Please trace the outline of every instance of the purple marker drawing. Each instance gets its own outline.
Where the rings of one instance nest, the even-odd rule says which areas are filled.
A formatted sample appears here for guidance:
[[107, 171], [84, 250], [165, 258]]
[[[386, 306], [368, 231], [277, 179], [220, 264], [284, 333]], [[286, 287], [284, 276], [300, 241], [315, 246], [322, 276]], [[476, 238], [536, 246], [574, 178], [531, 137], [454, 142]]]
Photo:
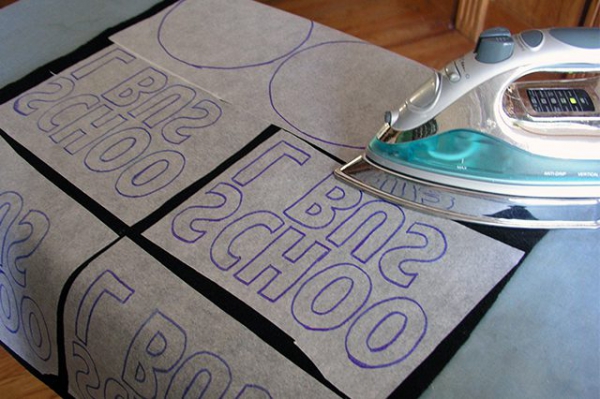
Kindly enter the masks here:
[[2, 240], [0, 248], [0, 267], [4, 267], [6, 260], [5, 258], [9, 243], [9, 231], [23, 209], [23, 197], [18, 193], [14, 191], [6, 191], [1, 193], [0, 194], [0, 211], [2, 215], [0, 219], [0, 237]]
[[331, 250], [317, 241], [306, 238], [306, 234], [293, 227], [288, 227], [264, 249], [238, 271], [234, 274], [236, 279], [246, 285], [250, 285], [256, 281], [263, 286], [258, 291], [259, 295], [271, 302], [275, 302], [289, 291], [313, 266], [320, 262]]
[[272, 396], [268, 390], [260, 386], [253, 384], [246, 384], [239, 393], [236, 397], [236, 399], [272, 399]]
[[181, 144], [191, 137], [191, 133], [197, 129], [202, 129], [214, 125], [221, 117], [223, 112], [221, 107], [215, 101], [205, 99], [200, 101], [190, 108], [180, 111], [179, 116], [165, 123], [161, 131], [162, 137], [168, 142], [174, 144]]
[[202, 351], [193, 354], [183, 361], [174, 374], [168, 386], [166, 393], [165, 398], [200, 398], [204, 397], [211, 398], [222, 398], [227, 392], [231, 384], [232, 378], [231, 369], [225, 360], [218, 355], [207, 351]]
[[100, 98], [91, 94], [83, 94], [67, 98], [53, 105], [40, 116], [37, 121], [37, 126], [40, 131], [46, 133], [52, 133], [60, 129], [64, 129], [89, 113], [100, 103]]
[[70, 79], [63, 77], [58, 77], [55, 79], [45, 83], [40, 87], [47, 90], [41, 91], [32, 91], [24, 94], [16, 99], [13, 104], [13, 110], [19, 114], [25, 116], [31, 115], [46, 103], [50, 103], [58, 101], [66, 97], [71, 94], [75, 87], [75, 84]]
[[62, 146], [68, 154], [73, 155], [87, 147], [94, 145], [127, 121], [122, 115], [117, 113], [108, 106], [102, 104], [97, 106], [81, 117], [52, 133], [50, 137], [53, 142]]
[[[368, 301], [372, 291], [372, 282], [370, 276], [364, 270], [350, 263], [342, 263], [330, 266], [313, 275], [301, 285], [294, 297], [291, 307], [291, 312], [296, 322], [308, 330], [319, 331], [325, 331], [337, 329], [346, 323], [356, 315]], [[331, 290], [333, 294], [327, 295]]]
[[147, 67], [102, 94], [104, 99], [117, 107], [124, 107], [129, 106], [137, 102], [144, 97], [163, 89], [167, 85], [168, 79], [167, 75], [163, 72], [151, 67]]
[[25, 214], [24, 199], [22, 195], [13, 191], [0, 192], [0, 231], [2, 242], [0, 256], [0, 320], [8, 332], [15, 334], [21, 329], [26, 340], [35, 355], [42, 361], [48, 361], [52, 355], [52, 345], [48, 328], [44, 315], [34, 299], [27, 295], [18, 295], [23, 292], [15, 292], [13, 284], [24, 290], [27, 286], [27, 273], [30, 266], [29, 258], [38, 250], [50, 230], [50, 220], [46, 214], [38, 210], [30, 209]]
[[[270, 237], [286, 224], [280, 217], [273, 213], [268, 211], [254, 211], [238, 218], [227, 225], [221, 231], [216, 237], [210, 247], [210, 258], [213, 264], [218, 268], [223, 271], [229, 270], [238, 264], [241, 260], [252, 259], [264, 248], [257, 248], [256, 242], [263, 242], [265, 237]], [[235, 247], [236, 241], [244, 238], [245, 234], [251, 236], [254, 244], [249, 251], [247, 246], [242, 248], [247, 252], [240, 254]]]
[[72, 353], [72, 366], [77, 370], [75, 373], [75, 384], [80, 393], [81, 398], [82, 397], [94, 398], [98, 396], [94, 393], [99, 391], [101, 384], [95, 362], [85, 347], [73, 340], [71, 349]]
[[284, 159], [288, 159], [301, 166], [305, 164], [311, 157], [308, 153], [291, 144], [283, 140], [278, 142], [238, 171], [232, 178], [233, 181], [243, 187], [255, 180], [272, 167]]
[[[319, 142], [345, 148], [358, 149], [364, 149], [364, 143], [350, 143], [343, 141], [348, 139], [348, 135], [344, 134], [340, 140], [323, 139], [326, 132], [318, 131], [312, 131], [294, 121], [295, 116], [302, 120], [302, 112], [306, 112], [307, 108], [311, 113], [315, 111], [309, 107], [301, 107], [290, 109], [285, 109], [283, 102], [279, 102], [277, 95], [281, 92], [294, 90], [296, 94], [308, 91], [306, 86], [310, 83], [303, 80], [303, 89], [299, 91], [299, 87], [294, 87], [290, 80], [285, 77], [280, 77], [288, 70], [292, 71], [294, 67], [290, 67], [294, 62], [307, 56], [314, 57], [321, 49], [323, 54], [316, 58], [315, 61], [322, 60], [326, 61], [323, 68], [330, 66], [328, 51], [331, 51], [326, 47], [343, 45], [360, 46], [369, 46], [371, 44], [357, 40], [342, 40], [338, 41], [329, 41], [310, 46], [300, 50], [292, 54], [279, 64], [272, 76], [269, 83], [269, 99], [272, 108], [279, 117], [299, 133]], [[304, 70], [311, 71], [312, 76], [321, 76], [329, 78], [329, 72], [334, 73], [334, 70], [323, 72], [316, 74], [313, 72], [314, 68], [307, 68], [304, 64]], [[357, 119], [363, 115], [357, 115]], [[332, 85], [325, 85], [326, 88]]]
[[23, 321], [23, 328], [27, 341], [34, 352], [41, 360], [45, 361], [49, 360], [52, 354], [52, 349], [49, 331], [45, 319], [41, 310], [35, 301], [31, 298], [27, 296], [23, 296], [21, 303], [21, 317]]
[[179, 84], [175, 84], [165, 88], [140, 104], [128, 112], [128, 114], [145, 125], [150, 128], [154, 127], [174, 116], [194, 100], [196, 96], [196, 91], [190, 87]]
[[20, 324], [19, 304], [16, 295], [8, 277], [1, 269], [0, 271], [0, 320], [8, 332], [15, 334], [19, 330]]
[[[99, 392], [104, 392], [105, 397], [156, 397], [159, 392], [164, 398], [198, 397], [222, 397], [229, 392], [233, 379], [231, 368], [226, 360], [216, 352], [202, 349], [187, 353], [189, 341], [186, 329], [175, 320], [159, 309], [150, 310], [148, 316], [142, 321], [132, 337], [122, 358], [122, 368], [119, 379], [114, 379], [105, 363], [97, 369], [91, 350], [106, 350], [104, 342], [88, 342], [89, 324], [97, 305], [102, 302], [104, 306], [118, 306], [126, 304], [130, 299], [135, 300], [134, 293], [138, 292], [111, 270], [101, 271], [89, 285], [79, 301], [75, 321], [75, 333], [76, 339], [71, 342], [70, 365], [75, 374], [74, 382], [81, 396], [97, 397]], [[27, 303], [27, 314], [31, 314], [28, 326], [32, 339], [32, 345], [38, 345], [40, 353], [43, 347], [37, 327], [39, 316], [33, 303]], [[255, 394], [265, 398], [269, 391], [255, 384], [246, 384], [236, 397]], [[128, 312], [135, 308], [135, 301], [132, 306], [117, 310]], [[114, 304], [107, 303], [106, 298], [117, 300]], [[213, 326], [209, 323], [206, 327], [210, 330]], [[0, 288], [2, 282], [0, 270]]]
[[27, 283], [27, 269], [28, 265], [23, 263], [26, 259], [33, 255], [47, 235], [50, 229], [50, 221], [47, 215], [37, 210], [30, 210], [21, 219], [18, 224], [10, 226], [13, 235], [11, 244], [7, 247], [4, 260], [2, 266], [9, 270], [14, 281], [20, 286], [24, 288]]
[[[285, 25], [281, 22], [287, 19], [294, 19], [284, 14], [275, 19], [266, 13], [263, 18], [254, 16], [255, 6], [247, 13], [242, 9], [248, 5], [241, 3], [225, 2], [219, 1], [205, 7], [211, 11], [210, 19], [214, 22], [199, 34], [195, 28], [192, 35], [183, 35], [180, 26], [189, 16], [186, 12], [186, 0], [180, 0], [175, 6], [164, 15], [159, 25], [156, 38], [159, 45], [169, 57], [191, 67], [202, 69], [229, 70], [257, 67], [273, 63], [290, 55], [307, 42], [311, 35], [314, 25], [312, 21], [306, 20], [306, 26], [296, 30], [299, 36], [271, 34], [267, 36], [263, 33], [270, 29], [276, 32]], [[202, 43], [215, 43], [219, 43], [223, 47], [244, 48], [247, 52], [236, 51], [234, 56], [230, 59], [222, 59], [216, 64], [208, 60], [204, 61], [203, 56], [206, 52], [202, 47]], [[183, 42], [190, 42], [198, 37], [202, 39], [193, 43], [198, 46], [192, 51], [187, 50], [181, 51], [178, 46]], [[257, 58], [255, 48], [271, 49], [271, 53]], [[228, 21], [235, 21], [235, 30], [229, 29]], [[199, 14], [193, 13], [194, 19], [189, 22], [195, 24]], [[248, 41], [257, 37], [261, 41], [254, 43]], [[244, 46], [240, 47], [238, 40], [244, 40]], [[169, 33], [171, 24], [174, 28], [173, 33]], [[222, 23], [215, 22], [217, 19]]]
[[[365, 264], [389, 242], [403, 226], [406, 217], [404, 211], [399, 207], [380, 200], [372, 200], [362, 204], [345, 220], [332, 231], [327, 237], [328, 241], [337, 247], [341, 247], [354, 237], [354, 247], [350, 253], [351, 256], [363, 264]], [[361, 221], [356, 228], [351, 227], [358, 221]], [[372, 243], [375, 247], [372, 251], [368, 249]]]
[[[427, 331], [427, 317], [421, 305], [413, 299], [404, 297], [393, 297], [374, 304], [360, 314], [352, 323], [346, 335], [345, 346], [350, 360], [356, 365], [362, 368], [372, 369], [388, 367], [401, 362], [410, 356], [421, 342]], [[389, 335], [390, 331], [395, 332], [393, 336]]]
[[82, 79], [95, 72], [101, 69], [105, 66], [115, 61], [118, 61], [124, 64], [128, 64], [137, 58], [136, 57], [122, 49], [116, 48], [100, 56], [99, 58], [93, 59], [85, 63], [78, 68], [71, 72], [71, 76], [77, 80]]
[[131, 396], [126, 387], [114, 378], [110, 378], [105, 381], [104, 386], [104, 398], [109, 399], [128, 399], [133, 397], [133, 393]]
[[290, 219], [304, 227], [311, 229], [323, 229], [330, 225], [336, 217], [339, 211], [349, 210], [359, 204], [362, 199], [362, 192], [341, 183], [334, 178], [333, 174], [329, 174], [289, 207], [284, 210], [284, 214]]
[[134, 127], [121, 130], [106, 136], [100, 141], [95, 144], [87, 153], [84, 159], [84, 164], [89, 170], [100, 173], [111, 172], [120, 169], [134, 161], [139, 157], [147, 150], [151, 143], [152, 139], [151, 133], [141, 127]]
[[171, 233], [179, 240], [191, 244], [196, 242], [206, 234], [206, 230], [202, 226], [211, 224], [210, 223], [223, 221], [237, 212], [243, 201], [243, 194], [238, 188], [228, 183], [219, 183], [215, 186], [206, 192], [203, 199], [207, 203], [200, 205], [190, 205], [175, 215], [171, 224]]
[[121, 377], [124, 382], [139, 395], [143, 397], [156, 397], [158, 385], [157, 378], [159, 374], [167, 373], [174, 369], [183, 356], [187, 346], [187, 336], [185, 330], [174, 321], [157, 309], [142, 324], [133, 338], [126, 353]]
[[379, 269], [383, 277], [390, 283], [403, 288], [409, 288], [419, 274], [405, 270], [407, 265], [416, 264], [430, 264], [434, 263], [443, 257], [446, 253], [448, 244], [444, 233], [437, 227], [415, 221], [407, 230], [405, 234], [420, 238], [421, 243], [414, 245], [405, 245], [389, 249], [382, 255], [379, 261]]
[[126, 168], [119, 176], [116, 182], [115, 187], [116, 191], [121, 195], [125, 197], [134, 198], [144, 197], [154, 193], [162, 189], [172, 183], [182, 173], [186, 163], [184, 155], [178, 151], [168, 150], [164, 150], [148, 154], [137, 160]]
[[79, 303], [76, 314], [75, 321], [75, 336], [85, 345], [87, 345], [88, 337], [89, 327], [95, 308], [102, 299], [109, 297], [115, 300], [120, 304], [125, 304], [135, 292], [135, 290], [118, 277], [112, 270], [106, 270], [99, 275], [90, 285], [86, 290]]

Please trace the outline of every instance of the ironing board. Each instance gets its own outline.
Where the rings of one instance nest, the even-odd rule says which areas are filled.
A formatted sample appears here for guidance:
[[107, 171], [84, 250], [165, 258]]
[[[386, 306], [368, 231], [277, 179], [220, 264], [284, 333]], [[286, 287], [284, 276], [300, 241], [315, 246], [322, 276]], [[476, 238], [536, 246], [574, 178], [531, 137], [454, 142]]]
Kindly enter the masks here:
[[[499, 229], [477, 228], [486, 234], [527, 250], [527, 254], [514, 274], [496, 290], [497, 298], [488, 298], [488, 304], [476, 314], [466, 319], [461, 328], [404, 381], [393, 395], [436, 397], [597, 397], [600, 393], [600, 272], [598, 267], [600, 235], [598, 231], [551, 231], [541, 238], [539, 232], [507, 231]], [[135, 20], [141, 20], [165, 7], [157, 1], [141, 0], [103, 4], [91, 0], [43, 2], [22, 0], [0, 11], [0, 72], [1, 102], [5, 102], [35, 85], [36, 74], [28, 75], [47, 63], [63, 69], [84, 58], [109, 46], [108, 36], [124, 28], [120, 23], [158, 5]], [[294, 362], [325, 386], [321, 392], [340, 394], [301, 354], [290, 349], [294, 344], [275, 342], [287, 339], [283, 333], [275, 333], [274, 337], [267, 334], [258, 335], [289, 358], [300, 358]], [[61, 394], [68, 395], [66, 365], [59, 362], [58, 375], [45, 374], [30, 366], [33, 373]], [[46, 176], [64, 190], [71, 191], [70, 183], [50, 170]], [[85, 267], [94, 256], [94, 249], [83, 255], [84, 265], [77, 270], [85, 278]], [[209, 281], [201, 281], [194, 288], [206, 294], [214, 289]], [[107, 245], [116, 238], [108, 232], [97, 240]], [[222, 309], [242, 320], [243, 310]], [[94, 212], [104, 214], [97, 205], [90, 201], [90, 207]], [[157, 270], [154, 275], [168, 280], [169, 275]], [[3, 134], [3, 139], [18, 149], [18, 145]], [[125, 230], [123, 223], [115, 218], [114, 225]], [[91, 21], [81, 19], [82, 14], [96, 17]], [[185, 268], [180, 268], [177, 276], [189, 274]], [[116, 382], [110, 386], [116, 394], [119, 388]], [[80, 358], [85, 358], [83, 350], [77, 348]], [[59, 335], [64, 334], [63, 327], [58, 325]], [[35, 306], [24, 300], [22, 306]], [[24, 151], [18, 151], [20, 156], [27, 157]], [[73, 51], [77, 53], [58, 60]], [[63, 297], [58, 306], [65, 306]], [[116, 25], [109, 33], [103, 31]], [[11, 346], [5, 342], [5, 347], [12, 351]], [[227, 300], [216, 300], [221, 304]]]

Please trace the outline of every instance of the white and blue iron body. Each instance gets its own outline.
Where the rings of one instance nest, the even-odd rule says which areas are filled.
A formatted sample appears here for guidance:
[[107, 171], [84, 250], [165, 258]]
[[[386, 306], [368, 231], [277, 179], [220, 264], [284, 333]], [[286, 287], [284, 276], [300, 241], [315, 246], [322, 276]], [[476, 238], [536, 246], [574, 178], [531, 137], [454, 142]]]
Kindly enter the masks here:
[[[457, 59], [438, 71], [396, 110], [386, 113], [385, 124], [368, 145], [364, 154], [336, 171], [336, 176], [366, 191], [395, 203], [454, 219], [485, 224], [530, 228], [598, 228], [600, 222], [600, 28], [562, 28], [528, 31], [512, 36], [506, 29], [496, 28], [483, 32], [474, 52]], [[546, 81], [529, 79], [542, 73]]]

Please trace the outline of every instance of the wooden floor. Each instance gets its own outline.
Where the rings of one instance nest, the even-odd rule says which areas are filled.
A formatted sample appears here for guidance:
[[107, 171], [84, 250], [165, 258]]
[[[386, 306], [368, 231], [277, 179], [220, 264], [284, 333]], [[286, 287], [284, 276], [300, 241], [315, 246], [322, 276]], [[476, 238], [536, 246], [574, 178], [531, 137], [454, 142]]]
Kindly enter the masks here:
[[[454, 16], [455, 0], [265, 0], [261, 2], [304, 17], [345, 32], [437, 69], [471, 49], [474, 44], [454, 30], [452, 22]], [[51, 398], [58, 397], [55, 393], [34, 377], [0, 346], [0, 398], [6, 399], [19, 398]], [[503, 14], [501, 10], [494, 10], [486, 23], [489, 26], [504, 24], [516, 32], [527, 27]], [[9, 5], [17, 0], [0, 0], [0, 8]]]
[[[475, 44], [456, 31], [453, 24], [457, 0], [283, 0], [257, 0], [263, 3], [302, 16], [372, 43], [436, 69], [440, 69], [451, 61], [473, 49]], [[484, 28], [503, 25], [515, 33], [531, 27], [520, 21], [492, 2], [489, 6]]]
[[261, 2], [310, 19], [408, 57], [431, 67], [438, 69], [451, 60], [468, 51], [474, 45], [453, 29], [454, 0], [339, 0], [335, 1], [305, 0], [261, 0]]
[[7, 399], [27, 398], [36, 399], [42, 399], [59, 398], [57, 394], [43, 383], [32, 375], [4, 349], [0, 347], [0, 398]]

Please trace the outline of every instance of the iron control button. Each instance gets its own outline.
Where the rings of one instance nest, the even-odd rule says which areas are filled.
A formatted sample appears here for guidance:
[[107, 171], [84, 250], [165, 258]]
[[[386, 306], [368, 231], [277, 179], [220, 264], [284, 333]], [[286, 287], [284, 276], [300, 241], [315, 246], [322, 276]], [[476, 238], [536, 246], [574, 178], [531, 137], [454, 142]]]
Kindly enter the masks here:
[[450, 63], [444, 69], [446, 75], [450, 81], [450, 82], [455, 83], [459, 81], [460, 81], [461, 77], [460, 73], [454, 61]]
[[508, 29], [504, 28], [492, 28], [481, 33], [475, 51], [476, 54], [475, 59], [483, 63], [489, 63], [491, 64], [501, 62], [511, 57], [514, 49], [514, 41]]
[[537, 30], [529, 30], [521, 33], [521, 37], [525, 43], [525, 44], [531, 48], [535, 48], [539, 46], [541, 43], [543, 39], [543, 35], [541, 31]]

